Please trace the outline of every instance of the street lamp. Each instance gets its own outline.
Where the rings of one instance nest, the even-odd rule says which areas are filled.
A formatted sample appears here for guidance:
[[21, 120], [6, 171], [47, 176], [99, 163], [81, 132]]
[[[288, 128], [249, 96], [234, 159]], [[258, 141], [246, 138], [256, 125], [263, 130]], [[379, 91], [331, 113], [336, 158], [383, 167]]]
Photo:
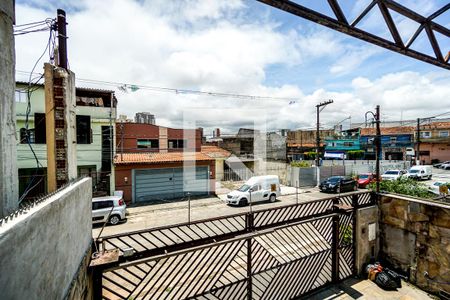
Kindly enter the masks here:
[[317, 120], [316, 135], [316, 167], [317, 173], [316, 171], [317, 177], [317, 186], [319, 186], [320, 182], [320, 176], [319, 165], [320, 163], [319, 158], [320, 138], [319, 125], [320, 127], [319, 116], [320, 112], [329, 104], [333, 103], [334, 101], [330, 99], [330, 100], [325, 101], [320, 103], [316, 105], [316, 116]]
[[367, 115], [370, 114], [373, 116], [376, 124], [376, 140], [375, 138], [376, 144], [376, 192], [379, 193], [380, 189], [380, 162], [381, 142], [380, 121], [380, 106], [378, 105], [377, 104], [376, 109], [374, 114], [372, 111], [367, 111], [365, 114], [365, 123], [367, 126]]

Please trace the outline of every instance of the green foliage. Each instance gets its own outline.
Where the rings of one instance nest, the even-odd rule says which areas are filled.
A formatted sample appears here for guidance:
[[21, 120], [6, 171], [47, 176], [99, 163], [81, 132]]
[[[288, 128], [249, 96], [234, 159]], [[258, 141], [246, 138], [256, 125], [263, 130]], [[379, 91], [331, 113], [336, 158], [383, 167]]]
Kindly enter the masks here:
[[312, 151], [308, 152], [304, 152], [304, 159], [307, 160], [311, 160], [316, 158], [316, 152]]
[[311, 167], [311, 163], [307, 161], [293, 161], [292, 163], [291, 161], [291, 166], [294, 167], [307, 168]]
[[340, 235], [342, 235], [342, 241], [343, 245], [341, 246], [348, 246], [352, 244], [353, 234], [352, 228], [350, 225], [346, 226], [342, 226], [342, 224], [340, 230]]
[[[422, 198], [433, 198], [433, 194], [429, 192], [428, 188], [424, 184], [412, 179], [406, 178], [401, 178], [397, 180], [385, 180], [380, 182], [380, 192], [388, 192], [417, 197]], [[376, 186], [376, 183], [372, 183], [367, 187], [372, 190], [375, 190]]]
[[353, 160], [356, 159], [361, 159], [364, 155], [364, 151], [362, 150], [349, 150], [351, 151], [347, 151], [347, 159]]

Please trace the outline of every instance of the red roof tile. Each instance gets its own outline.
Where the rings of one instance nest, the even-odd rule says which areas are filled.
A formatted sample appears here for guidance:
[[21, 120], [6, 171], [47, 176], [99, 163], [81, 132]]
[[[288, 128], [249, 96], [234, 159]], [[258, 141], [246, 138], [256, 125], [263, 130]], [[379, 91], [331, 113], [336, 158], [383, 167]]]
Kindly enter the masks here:
[[190, 161], [209, 161], [214, 160], [206, 154], [199, 152], [172, 152], [170, 153], [129, 153], [117, 154], [114, 158], [114, 164], [141, 164], [164, 163]]
[[[406, 134], [413, 134], [415, 130], [415, 127], [411, 126], [398, 126], [396, 127], [381, 127], [381, 135], [387, 135]], [[376, 129], [374, 128], [361, 128], [360, 135], [363, 136], [367, 136], [376, 135]]]
[[205, 145], [207, 146], [202, 145], [201, 148], [201, 152], [207, 155], [212, 158], [226, 158], [230, 156], [231, 154], [230, 152], [224, 149], [217, 146], [209, 145]]

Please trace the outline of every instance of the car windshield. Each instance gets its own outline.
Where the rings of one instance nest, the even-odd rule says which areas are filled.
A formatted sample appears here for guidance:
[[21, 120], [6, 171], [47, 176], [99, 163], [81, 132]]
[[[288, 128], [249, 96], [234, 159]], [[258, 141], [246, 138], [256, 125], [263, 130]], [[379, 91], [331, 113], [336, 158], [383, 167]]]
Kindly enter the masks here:
[[434, 185], [436, 186], [440, 186], [444, 183], [439, 182], [435, 182]]
[[390, 175], [398, 175], [399, 171], [387, 171], [383, 174]]
[[341, 177], [331, 177], [327, 179], [327, 181], [332, 182], [336, 182], [340, 181]]
[[363, 175], [359, 175], [359, 179], [368, 179], [369, 177], [369, 175], [365, 174]]
[[419, 172], [419, 170], [413, 169], [409, 171], [409, 173], [414, 174]]
[[243, 192], [245, 192], [249, 190], [250, 186], [245, 184], [241, 186], [238, 190], [238, 191]]

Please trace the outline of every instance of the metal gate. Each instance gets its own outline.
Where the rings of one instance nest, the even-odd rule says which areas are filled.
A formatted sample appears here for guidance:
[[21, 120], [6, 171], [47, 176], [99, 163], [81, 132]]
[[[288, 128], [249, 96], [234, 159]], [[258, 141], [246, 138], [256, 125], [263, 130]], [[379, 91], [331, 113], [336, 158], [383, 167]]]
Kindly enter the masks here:
[[303, 295], [332, 282], [337, 282], [350, 276], [355, 273], [354, 258], [355, 251], [354, 236], [355, 210], [362, 207], [373, 205], [374, 199], [370, 193], [356, 193], [350, 196], [319, 200], [237, 215], [139, 231], [106, 237], [97, 245], [105, 250], [130, 248], [134, 248], [134, 254], [126, 258], [122, 256], [118, 263], [106, 267], [99, 272], [101, 286], [97, 286], [97, 297], [105, 299], [292, 299]]
[[134, 169], [134, 202], [144, 202], [153, 200], [183, 198], [188, 191], [192, 195], [207, 195], [209, 192], [209, 174], [208, 167], [196, 167], [195, 169], [185, 168], [144, 169]]

